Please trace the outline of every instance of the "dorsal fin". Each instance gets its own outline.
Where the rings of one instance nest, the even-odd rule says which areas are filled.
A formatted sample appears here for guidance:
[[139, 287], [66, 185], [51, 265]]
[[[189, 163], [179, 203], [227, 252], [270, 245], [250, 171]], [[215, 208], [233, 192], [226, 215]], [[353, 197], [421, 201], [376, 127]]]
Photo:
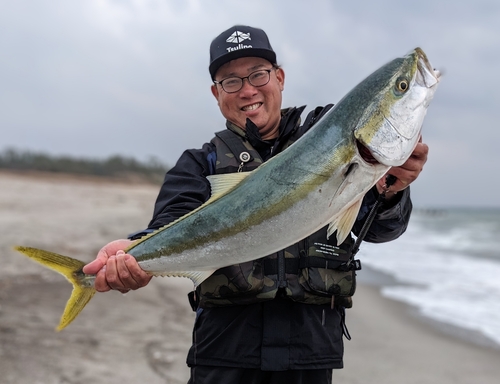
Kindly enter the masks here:
[[193, 214], [222, 196], [228, 191], [237, 185], [254, 171], [243, 172], [227, 174], [213, 175], [206, 176], [211, 185], [211, 197], [203, 204], [197, 208], [183, 216], [149, 234], [146, 235], [136, 241], [124, 251], [126, 252], [138, 245], [140, 243], [154, 236], [158, 233], [175, 224], [186, 217]]
[[236, 173], [208, 175], [207, 178], [209, 180], [211, 187], [211, 198], [206, 202], [209, 203], [213, 199], [217, 198], [237, 185], [248, 176], [251, 172], [238, 172]]

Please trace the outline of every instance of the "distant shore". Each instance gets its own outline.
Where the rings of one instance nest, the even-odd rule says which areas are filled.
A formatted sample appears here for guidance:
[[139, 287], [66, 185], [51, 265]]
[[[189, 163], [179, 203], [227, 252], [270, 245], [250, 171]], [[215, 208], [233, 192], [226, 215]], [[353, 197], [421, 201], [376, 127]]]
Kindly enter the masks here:
[[[146, 288], [124, 295], [114, 292], [96, 295], [75, 322], [62, 332], [53, 332], [71, 290], [70, 285], [60, 276], [39, 266], [12, 250], [12, 245], [30, 245], [65, 254], [86, 261], [92, 260], [99, 248], [108, 242], [145, 227], [150, 218], [158, 187], [151, 184], [106, 182], [69, 177], [32, 176], [0, 172], [0, 249], [2, 264], [0, 271], [0, 372], [3, 384], [72, 383], [114, 384], [144, 382], [149, 384], [186, 383], [189, 373], [184, 361], [190, 344], [194, 315], [189, 307], [186, 295], [192, 287], [190, 280], [177, 278], [157, 278]], [[347, 384], [370, 383], [396, 383], [495, 384], [500, 376], [500, 350], [468, 341], [436, 327], [414, 314], [410, 306], [381, 297], [378, 286], [371, 283], [368, 277], [359, 284], [352, 309], [347, 310], [347, 326], [353, 339], [345, 342], [345, 368], [334, 372], [333, 382]]]

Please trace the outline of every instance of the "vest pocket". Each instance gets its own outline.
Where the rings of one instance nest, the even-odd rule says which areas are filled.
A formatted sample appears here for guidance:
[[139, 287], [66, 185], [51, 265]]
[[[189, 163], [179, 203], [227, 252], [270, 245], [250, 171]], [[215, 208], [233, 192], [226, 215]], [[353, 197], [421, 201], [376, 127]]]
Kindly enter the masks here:
[[262, 259], [256, 260], [222, 268], [217, 271], [200, 285], [200, 293], [202, 305], [209, 306], [236, 304], [242, 304], [248, 301], [249, 297], [254, 297], [263, 290], [264, 284], [264, 275], [262, 263]]
[[339, 296], [344, 297], [353, 295], [356, 287], [356, 271], [343, 268], [349, 260], [351, 255], [350, 250], [351, 248], [352, 238], [348, 237], [343, 245], [338, 246], [335, 241], [333, 236], [328, 240], [326, 236], [326, 227], [304, 240], [304, 248], [301, 252], [300, 265], [299, 281], [305, 291], [321, 296]]
[[354, 294], [356, 286], [356, 271], [352, 270], [348, 271], [343, 271], [339, 270], [314, 267], [310, 267], [301, 269], [299, 280], [304, 290], [321, 296], [351, 296]]

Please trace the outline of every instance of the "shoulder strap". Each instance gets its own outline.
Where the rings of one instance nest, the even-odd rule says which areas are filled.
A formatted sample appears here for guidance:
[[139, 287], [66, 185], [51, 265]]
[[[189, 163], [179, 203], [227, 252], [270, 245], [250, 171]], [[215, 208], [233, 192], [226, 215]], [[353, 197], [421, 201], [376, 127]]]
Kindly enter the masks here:
[[317, 107], [308, 114], [304, 122], [304, 123], [299, 129], [298, 135], [301, 136], [306, 132], [327, 112], [335, 105], [333, 104], [327, 104], [327, 105], [323, 107], [321, 106]]
[[225, 143], [237, 159], [238, 159], [244, 163], [254, 160], [250, 153], [243, 143], [244, 139], [240, 138], [237, 134], [227, 129], [215, 133], [215, 135]]

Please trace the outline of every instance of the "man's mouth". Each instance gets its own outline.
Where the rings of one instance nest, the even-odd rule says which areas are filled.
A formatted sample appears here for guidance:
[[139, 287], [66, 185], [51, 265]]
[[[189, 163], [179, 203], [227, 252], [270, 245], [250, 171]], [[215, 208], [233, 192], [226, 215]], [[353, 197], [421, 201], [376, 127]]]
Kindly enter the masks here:
[[262, 105], [264, 103], [259, 102], [251, 105], [245, 106], [240, 109], [243, 111], [252, 111], [256, 109]]

